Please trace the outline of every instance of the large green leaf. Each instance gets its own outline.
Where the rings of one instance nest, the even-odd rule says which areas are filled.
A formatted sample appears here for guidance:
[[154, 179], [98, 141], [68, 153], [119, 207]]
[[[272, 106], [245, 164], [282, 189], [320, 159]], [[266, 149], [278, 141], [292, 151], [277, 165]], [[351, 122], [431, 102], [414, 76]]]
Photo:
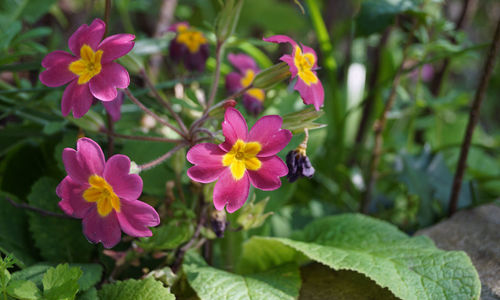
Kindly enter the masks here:
[[[94, 247], [85, 239], [82, 233], [81, 224], [79, 220], [66, 219], [44, 216], [30, 211], [29, 216], [30, 230], [32, 231], [35, 244], [40, 250], [42, 257], [49, 261], [58, 262], [66, 261], [69, 262], [85, 262], [89, 260], [92, 251]], [[31, 192], [28, 198], [30, 204], [37, 207], [50, 211], [58, 212], [62, 213], [57, 204], [60, 200], [55, 193], [58, 182], [51, 178], [43, 177], [34, 184]]]
[[174, 295], [158, 281], [152, 278], [148, 278], [143, 280], [136, 280], [132, 279], [124, 281], [119, 281], [112, 284], [105, 284], [102, 289], [98, 291], [99, 299], [127, 300], [131, 299], [138, 300], [171, 300], [176, 299]]
[[77, 267], [69, 267], [68, 264], [57, 265], [56, 269], [52, 267], [47, 270], [47, 271], [43, 277], [42, 282], [44, 290], [44, 299], [49, 300], [70, 300], [75, 298], [75, 296], [79, 289], [78, 281], [82, 274], [82, 271]]
[[336, 270], [353, 270], [365, 275], [382, 287], [386, 287], [396, 296], [402, 299], [478, 299], [480, 294], [480, 284], [478, 275], [469, 258], [464, 252], [458, 251], [447, 252], [436, 248], [431, 240], [421, 236], [411, 238], [388, 223], [357, 214], [347, 214], [320, 219], [310, 224], [293, 239], [279, 238], [254, 237], [245, 244], [239, 268], [247, 272], [262, 270], [291, 261], [296, 261], [306, 257], [326, 265]]
[[297, 299], [300, 287], [300, 275], [297, 265], [293, 263], [276, 266], [265, 271], [247, 275], [240, 275], [231, 273], [208, 266], [205, 262], [199, 255], [189, 252], [186, 256], [184, 264], [184, 270], [191, 286], [202, 300], [209, 299], [246, 299], [250, 300], [257, 299], [265, 299], [269, 300], [278, 299]]
[[364, 0], [361, 5], [361, 8], [358, 16], [356, 20], [356, 29], [358, 34], [364, 36], [383, 31], [385, 28], [394, 23], [395, 17], [399, 14], [413, 10], [417, 8], [416, 0]]

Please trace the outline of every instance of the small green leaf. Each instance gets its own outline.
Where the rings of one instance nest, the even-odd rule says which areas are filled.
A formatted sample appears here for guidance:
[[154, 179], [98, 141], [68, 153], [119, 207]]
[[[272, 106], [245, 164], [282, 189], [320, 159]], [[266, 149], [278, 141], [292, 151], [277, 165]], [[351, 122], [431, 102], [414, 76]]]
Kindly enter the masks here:
[[337, 270], [352, 270], [365, 275], [376, 282], [379, 286], [388, 288], [394, 295], [402, 299], [479, 299], [480, 285], [478, 275], [468, 256], [464, 252], [456, 251], [447, 252], [436, 248], [430, 239], [422, 237], [410, 238], [394, 226], [379, 220], [356, 214], [345, 214], [317, 220], [306, 227], [304, 231], [297, 234], [295, 239], [254, 237], [245, 244], [239, 269], [247, 271], [258, 271], [291, 261], [299, 261], [306, 257]]
[[247, 275], [242, 275], [234, 274], [208, 266], [199, 255], [189, 252], [186, 256], [183, 268], [186, 273], [189, 282], [191, 286], [202, 300], [209, 299], [234, 299], [251, 300], [264, 299], [268, 300], [291, 299], [295, 299], [299, 296], [300, 282], [300, 275], [297, 265], [293, 264], [287, 264], [278, 266], [265, 271]]
[[19, 299], [36, 300], [41, 298], [41, 292], [33, 282], [21, 280], [11, 281], [7, 288], [7, 292], [9, 296]]
[[150, 277], [143, 280], [137, 280], [131, 279], [124, 281], [119, 281], [112, 284], [107, 284], [103, 286], [101, 290], [98, 291], [99, 297], [101, 299], [126, 300], [134, 299], [135, 300], [172, 300], [176, 298], [169, 290], [163, 286], [161, 282], [157, 281]]
[[62, 264], [54, 268], [49, 268], [43, 277], [42, 282], [44, 289], [44, 299], [51, 300], [70, 300], [75, 298], [75, 296], [79, 289], [78, 281], [81, 276], [83, 272], [77, 267], [70, 268], [68, 264]]
[[180, 245], [184, 243], [190, 239], [194, 232], [194, 227], [192, 223], [184, 222], [179, 222], [173, 221], [155, 228], [151, 228], [153, 235], [150, 237], [145, 238], [141, 238], [137, 243], [140, 247], [146, 250], [161, 250], [174, 249]]

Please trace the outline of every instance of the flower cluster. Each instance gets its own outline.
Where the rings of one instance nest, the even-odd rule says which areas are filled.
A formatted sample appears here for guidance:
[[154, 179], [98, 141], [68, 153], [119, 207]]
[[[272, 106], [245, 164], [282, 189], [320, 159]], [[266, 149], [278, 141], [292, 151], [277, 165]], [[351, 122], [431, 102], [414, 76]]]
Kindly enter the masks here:
[[174, 62], [183, 62], [186, 70], [203, 72], [205, 68], [205, 64], [209, 54], [208, 42], [203, 33], [190, 27], [187, 22], [181, 22], [173, 25], [168, 29], [171, 31], [176, 32], [176, 36], [171, 42], [169, 48], [169, 55]]

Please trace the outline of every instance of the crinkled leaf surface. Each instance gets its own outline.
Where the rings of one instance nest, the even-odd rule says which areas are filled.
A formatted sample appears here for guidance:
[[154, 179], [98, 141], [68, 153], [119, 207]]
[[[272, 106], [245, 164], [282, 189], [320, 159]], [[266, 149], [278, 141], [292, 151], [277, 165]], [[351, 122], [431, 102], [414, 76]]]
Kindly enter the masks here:
[[34, 283], [30, 281], [18, 280], [16, 281], [11, 281], [7, 287], [7, 291], [8, 295], [17, 299], [27, 299], [32, 300], [30, 299], [36, 300], [41, 298], [41, 294], [40, 291]]
[[147, 278], [143, 280], [137, 280], [131, 279], [124, 281], [119, 281], [115, 283], [104, 285], [101, 290], [98, 291], [99, 299], [126, 300], [132, 299], [137, 300], [172, 300], [176, 298], [168, 289], [164, 287], [162, 283], [152, 278]]
[[245, 244], [239, 269], [245, 272], [259, 271], [290, 261], [297, 261], [306, 257], [337, 270], [353, 270], [365, 275], [382, 287], [386, 287], [396, 296], [402, 299], [478, 299], [480, 294], [480, 284], [478, 275], [469, 258], [463, 251], [444, 251], [436, 248], [430, 239], [423, 237], [409, 237], [392, 225], [379, 220], [356, 214], [346, 214], [320, 219], [310, 224], [293, 239], [254, 237]]
[[44, 290], [44, 299], [51, 300], [59, 300], [74, 299], [75, 296], [79, 289], [78, 281], [82, 274], [82, 271], [77, 267], [72, 267], [70, 268], [68, 264], [63, 264], [58, 266], [55, 268], [49, 268], [43, 277], [42, 282]]
[[268, 300], [295, 299], [298, 297], [300, 286], [300, 274], [297, 265], [293, 263], [276, 266], [265, 271], [252, 274], [244, 275], [235, 274], [214, 268], [207, 265], [199, 255], [190, 252], [186, 256], [183, 268], [186, 273], [189, 282], [191, 286], [202, 300], [215, 299], [232, 299], [251, 300], [264, 299]]

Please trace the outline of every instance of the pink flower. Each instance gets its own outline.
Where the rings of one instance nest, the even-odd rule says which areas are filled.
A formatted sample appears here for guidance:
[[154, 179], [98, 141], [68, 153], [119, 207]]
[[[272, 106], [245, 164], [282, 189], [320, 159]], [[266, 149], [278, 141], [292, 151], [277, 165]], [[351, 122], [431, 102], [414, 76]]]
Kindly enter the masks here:
[[80, 138], [77, 143], [77, 150], [70, 148], [65, 148], [62, 155], [67, 175], [57, 187], [56, 193], [62, 199], [59, 203], [60, 208], [67, 214], [75, 218], [83, 219], [83, 232], [89, 241], [96, 243], [101, 242], [107, 249], [114, 246], [121, 240], [121, 229], [130, 236], [141, 237], [147, 237], [153, 235], [148, 227], [158, 226], [160, 219], [154, 208], [138, 199], [142, 192], [142, 179], [137, 174], [129, 174], [130, 168], [130, 159], [126, 156], [118, 154], [113, 156], [106, 162], [102, 151], [99, 145], [89, 138]]
[[75, 55], [59, 50], [49, 53], [42, 61], [42, 66], [47, 69], [40, 74], [39, 79], [44, 84], [50, 87], [56, 87], [69, 83], [63, 94], [61, 105], [62, 114], [66, 117], [72, 109], [74, 118], [81, 118], [90, 108], [94, 97], [104, 102], [111, 101], [117, 97], [117, 88], [127, 88], [130, 82], [129, 74], [124, 67], [113, 61], [127, 54], [133, 48], [135, 36], [130, 34], [119, 34], [110, 36], [101, 41], [104, 35], [106, 25], [101, 19], [95, 19], [90, 26], [84, 24], [71, 36], [68, 42], [69, 49]]
[[169, 49], [169, 55], [174, 62], [178, 62], [182, 61], [187, 70], [203, 72], [205, 68], [206, 61], [209, 55], [208, 41], [203, 34], [203, 33], [190, 27], [187, 22], [180, 22], [170, 26], [169, 30], [177, 33], [176, 37], [170, 42]]
[[[255, 61], [250, 56], [243, 54], [229, 54], [228, 59], [230, 62], [238, 71], [229, 73], [226, 77], [226, 88], [229, 93], [235, 93], [244, 88], [248, 87], [253, 81], [259, 70]], [[243, 94], [243, 104], [246, 110], [252, 115], [257, 116], [263, 110], [263, 102], [265, 98], [265, 92], [261, 89], [255, 88], [251, 88]]]
[[290, 43], [293, 47], [292, 55], [283, 55], [280, 59], [288, 64], [293, 78], [298, 77], [297, 81], [294, 87], [300, 94], [305, 104], [313, 104], [316, 110], [320, 109], [324, 102], [324, 90], [315, 70], [318, 68], [317, 63], [317, 56], [314, 50], [311, 48], [301, 44], [301, 47], [293, 40], [287, 36], [283, 35], [275, 35], [262, 40], [274, 43]]
[[281, 129], [282, 119], [278, 115], [265, 116], [258, 120], [249, 132], [246, 122], [240, 112], [230, 106], [225, 113], [225, 118], [222, 124], [222, 128], [225, 138], [225, 142], [219, 145], [208, 143], [197, 144], [188, 151], [187, 160], [195, 165], [188, 170], [187, 174], [192, 180], [203, 183], [208, 183], [217, 180], [213, 194], [214, 207], [218, 210], [222, 210], [227, 204], [227, 211], [231, 213], [241, 208], [248, 198], [250, 183], [257, 188], [265, 191], [278, 189], [281, 185], [280, 177], [285, 176], [288, 172], [287, 166], [276, 154], [282, 150], [291, 140], [292, 135], [289, 130]]

